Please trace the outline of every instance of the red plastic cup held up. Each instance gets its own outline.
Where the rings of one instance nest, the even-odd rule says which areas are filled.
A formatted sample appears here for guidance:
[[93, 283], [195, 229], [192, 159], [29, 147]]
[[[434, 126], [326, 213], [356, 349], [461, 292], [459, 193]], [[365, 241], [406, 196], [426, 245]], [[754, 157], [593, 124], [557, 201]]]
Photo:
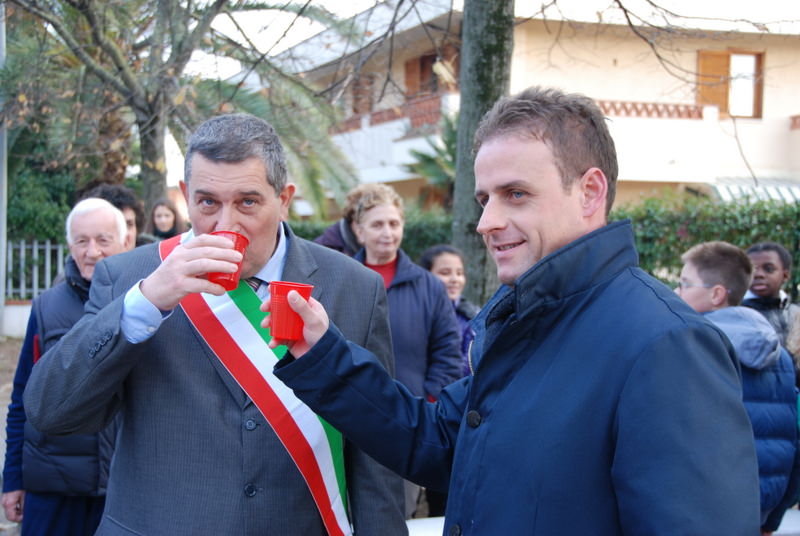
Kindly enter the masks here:
[[270, 321], [272, 337], [282, 340], [301, 340], [304, 324], [302, 318], [292, 310], [287, 301], [287, 295], [290, 290], [297, 290], [305, 300], [309, 300], [314, 285], [282, 281], [270, 281]]
[[[236, 272], [228, 273], [212, 272], [208, 273], [207, 279], [212, 282], [221, 285], [227, 292], [234, 289], [238, 286], [243, 262], [239, 262]], [[244, 258], [245, 250], [250, 242], [246, 237], [238, 233], [231, 231], [216, 231], [209, 234], [222, 236], [230, 240], [234, 243], [234, 249], [240, 252]]]

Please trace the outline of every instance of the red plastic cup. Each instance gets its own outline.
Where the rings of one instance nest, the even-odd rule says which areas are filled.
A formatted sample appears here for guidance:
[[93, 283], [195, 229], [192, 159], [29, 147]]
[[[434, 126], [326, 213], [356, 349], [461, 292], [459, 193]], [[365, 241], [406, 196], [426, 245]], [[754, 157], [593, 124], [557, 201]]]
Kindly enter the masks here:
[[[226, 273], [212, 272], [208, 273], [207, 279], [212, 282], [221, 285], [225, 290], [229, 291], [234, 289], [238, 286], [243, 262], [239, 262], [237, 270], [233, 273]], [[222, 236], [230, 240], [234, 243], [234, 249], [240, 252], [244, 258], [245, 250], [250, 242], [246, 237], [238, 233], [230, 231], [216, 231], [209, 234]]]
[[272, 337], [283, 340], [301, 340], [304, 324], [300, 316], [292, 310], [287, 301], [287, 295], [290, 290], [297, 290], [305, 300], [309, 300], [314, 285], [282, 281], [271, 281], [270, 286], [270, 299], [271, 333]]

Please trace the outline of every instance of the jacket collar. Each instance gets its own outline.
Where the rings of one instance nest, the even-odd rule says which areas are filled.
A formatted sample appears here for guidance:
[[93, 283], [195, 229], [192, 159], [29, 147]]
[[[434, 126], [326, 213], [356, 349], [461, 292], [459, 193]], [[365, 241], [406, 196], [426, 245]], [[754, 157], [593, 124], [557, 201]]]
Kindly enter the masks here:
[[502, 285], [485, 309], [487, 321], [491, 321], [514, 312], [520, 317], [539, 307], [557, 303], [569, 296], [585, 291], [594, 286], [612, 278], [624, 269], [637, 266], [638, 261], [630, 219], [612, 223], [583, 236], [543, 258], [516, 280], [513, 287]]
[[71, 256], [68, 256], [65, 265], [64, 275], [66, 283], [69, 285], [84, 302], [88, 300], [90, 282], [82, 277], [76, 262]]
[[309, 252], [307, 248], [293, 232], [290, 226], [286, 222], [282, 222], [284, 234], [287, 240], [287, 246], [285, 262], [282, 277], [286, 280], [291, 281], [306, 282], [313, 274], [319, 270], [319, 266], [314, 256]]

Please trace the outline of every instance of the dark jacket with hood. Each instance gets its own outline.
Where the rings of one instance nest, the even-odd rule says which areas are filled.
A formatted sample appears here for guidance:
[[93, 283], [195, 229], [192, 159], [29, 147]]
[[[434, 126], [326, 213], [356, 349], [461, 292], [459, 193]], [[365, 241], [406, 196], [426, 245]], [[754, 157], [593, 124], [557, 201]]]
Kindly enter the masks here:
[[324, 230], [322, 234], [314, 239], [314, 242], [345, 254], [351, 257], [355, 255], [361, 247], [358, 243], [349, 223], [346, 219], [342, 218]]
[[778, 334], [766, 319], [755, 310], [745, 307], [735, 306], [710, 312], [705, 315], [727, 335], [734, 347], [742, 368], [743, 400], [753, 428], [759, 471], [762, 529], [775, 531], [787, 506], [796, 502], [800, 474], [795, 467], [798, 454], [797, 397], [793, 363], [787, 351], [780, 346]]

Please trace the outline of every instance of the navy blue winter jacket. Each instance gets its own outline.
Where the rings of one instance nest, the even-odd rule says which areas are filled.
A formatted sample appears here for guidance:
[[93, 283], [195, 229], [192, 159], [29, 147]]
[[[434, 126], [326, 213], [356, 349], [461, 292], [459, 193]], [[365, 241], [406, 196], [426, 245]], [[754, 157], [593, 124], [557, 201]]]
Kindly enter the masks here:
[[443, 389], [435, 405], [412, 397], [386, 374], [368, 352], [343, 340], [334, 325], [302, 359], [281, 359], [274, 372], [306, 403], [373, 458], [423, 486], [449, 490], [444, 533], [467, 536], [506, 535], [678, 536], [702, 535], [751, 536], [759, 532], [758, 468], [751, 427], [743, 404], [738, 362], [730, 343], [720, 330], [688, 307], [675, 293], [638, 268], [630, 222], [619, 222], [597, 230], [544, 257], [510, 287], [504, 286], [474, 320], [476, 336], [472, 354], [475, 373]]
[[[417, 265], [400, 249], [398, 253], [397, 271], [387, 291], [397, 381], [404, 384], [414, 395], [437, 398], [443, 387], [462, 377], [459, 328], [453, 308], [442, 282], [429, 272]], [[354, 258], [361, 263], [365, 263], [365, 250], [361, 249]]]
[[797, 396], [793, 361], [787, 351], [780, 346], [778, 334], [763, 315], [752, 308], [737, 306], [710, 312], [704, 315], [726, 334], [732, 343], [742, 366], [743, 400], [753, 428], [759, 469], [762, 526], [769, 525], [765, 530], [776, 530], [787, 506], [796, 503], [799, 475], [797, 470], [793, 470], [798, 453]]

